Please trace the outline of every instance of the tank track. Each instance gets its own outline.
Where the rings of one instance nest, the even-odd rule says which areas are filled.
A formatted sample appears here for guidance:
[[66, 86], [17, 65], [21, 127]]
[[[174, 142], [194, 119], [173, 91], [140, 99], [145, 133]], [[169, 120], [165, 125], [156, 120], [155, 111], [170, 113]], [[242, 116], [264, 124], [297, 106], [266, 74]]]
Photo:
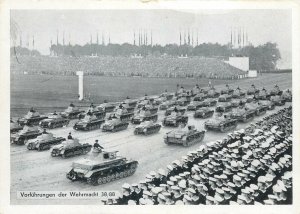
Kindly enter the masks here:
[[184, 147], [187, 147], [195, 144], [201, 142], [204, 138], [205, 133], [201, 132], [199, 132], [195, 134], [187, 137], [187, 139], [183, 144]]
[[31, 145], [33, 144], [28, 144], [27, 149], [30, 150], [34, 150], [36, 149], [39, 151], [49, 150], [50, 149], [52, 145], [56, 145], [60, 143], [66, 139], [64, 138], [56, 138], [58, 139], [54, 139], [54, 140], [41, 143], [40, 142], [40, 146], [37, 148], [34, 146]]
[[137, 135], [150, 135], [156, 133], [158, 133], [160, 131], [161, 127], [160, 124], [159, 126], [155, 126], [146, 128], [148, 130], [145, 132], [138, 132], [138, 130], [134, 130], [134, 134]]
[[65, 120], [67, 121], [56, 123], [58, 122], [51, 122], [51, 123], [50, 127], [48, 124], [47, 128], [51, 129], [63, 127], [68, 125], [69, 123], [69, 121]]

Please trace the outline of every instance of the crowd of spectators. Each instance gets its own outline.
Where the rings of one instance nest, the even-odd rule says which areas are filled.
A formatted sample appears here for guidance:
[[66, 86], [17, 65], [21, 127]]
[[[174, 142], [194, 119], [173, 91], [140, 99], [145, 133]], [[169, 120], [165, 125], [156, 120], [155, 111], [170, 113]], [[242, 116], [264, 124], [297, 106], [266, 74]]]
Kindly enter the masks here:
[[25, 73], [30, 74], [43, 74], [66, 75], [75, 75], [77, 71], [84, 71], [86, 75], [124, 76], [162, 77], [203, 78], [234, 79], [238, 79], [240, 75], [244, 75], [244, 72], [218, 59], [212, 58], [190, 57], [192, 58], [162, 57], [149, 57], [141, 58], [119, 57], [112, 57], [108, 56], [104, 57], [72, 57], [66, 56], [62, 57], [40, 56], [19, 56], [18, 58], [14, 57], [11, 57], [11, 72], [19, 74]]
[[167, 205], [180, 204], [193, 205], [228, 204], [233, 205], [254, 204], [259, 205], [288, 204], [292, 204], [292, 107], [290, 106], [262, 119], [243, 130], [234, 131], [222, 140], [201, 145], [197, 150], [189, 152], [187, 156], [183, 156], [181, 161], [177, 160], [173, 161], [172, 164], [167, 166], [166, 170], [160, 169], [156, 172], [153, 171], [146, 175], [146, 178], [138, 183], [132, 184], [125, 183], [122, 187], [123, 191], [122, 196], [117, 199], [110, 199], [102, 201], [104, 204], [133, 205]]

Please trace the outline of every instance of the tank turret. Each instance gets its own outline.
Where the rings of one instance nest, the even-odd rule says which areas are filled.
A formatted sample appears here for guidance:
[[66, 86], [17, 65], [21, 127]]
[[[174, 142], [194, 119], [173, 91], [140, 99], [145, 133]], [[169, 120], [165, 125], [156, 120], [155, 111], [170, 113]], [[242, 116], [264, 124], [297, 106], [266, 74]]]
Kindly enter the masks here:
[[94, 115], [86, 115], [85, 117], [74, 124], [73, 129], [76, 130], [89, 131], [97, 129], [100, 129], [101, 125], [102, 124], [106, 121], [105, 120], [101, 118], [98, 118]]
[[72, 119], [74, 119], [78, 117], [80, 113], [85, 112], [82, 110], [78, 110], [80, 109], [73, 104], [70, 104], [67, 109], [64, 110], [66, 111], [61, 112], [61, 116], [65, 118]]
[[153, 123], [152, 121], [146, 121], [144, 122], [143, 122], [139, 125], [136, 127], [135, 126], [134, 134], [139, 135], [146, 135], [153, 134], [159, 132], [160, 128], [161, 130], [161, 125]]
[[102, 129], [105, 133], [107, 131], [111, 132], [115, 132], [127, 129], [127, 128], [129, 124], [128, 122], [122, 121], [121, 120], [117, 118], [112, 118], [114, 119], [111, 119], [105, 122], [102, 128]]
[[132, 118], [132, 123], [135, 124], [140, 124], [142, 122], [147, 121], [151, 121], [156, 122], [158, 118], [158, 115], [156, 114], [150, 114], [152, 113], [148, 110], [142, 110], [140, 113]]
[[126, 158], [121, 156], [117, 156], [117, 151], [109, 152], [105, 152], [100, 153], [96, 158], [90, 159], [84, 159], [77, 161], [72, 164], [72, 169], [67, 173], [66, 177], [72, 181], [81, 180], [85, 181], [90, 184], [95, 185], [99, 185], [104, 184], [109, 182], [127, 177], [135, 173], [138, 166], [138, 161], [133, 160], [129, 160]]

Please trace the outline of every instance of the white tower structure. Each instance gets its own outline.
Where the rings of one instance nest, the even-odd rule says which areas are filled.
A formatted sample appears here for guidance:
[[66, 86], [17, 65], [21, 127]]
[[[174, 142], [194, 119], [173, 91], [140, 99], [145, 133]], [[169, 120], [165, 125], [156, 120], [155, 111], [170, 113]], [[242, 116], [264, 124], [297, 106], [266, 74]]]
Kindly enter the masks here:
[[77, 70], [76, 75], [78, 75], [79, 85], [78, 84], [79, 94], [78, 92], [79, 96], [79, 100], [83, 100], [83, 71], [78, 71]]

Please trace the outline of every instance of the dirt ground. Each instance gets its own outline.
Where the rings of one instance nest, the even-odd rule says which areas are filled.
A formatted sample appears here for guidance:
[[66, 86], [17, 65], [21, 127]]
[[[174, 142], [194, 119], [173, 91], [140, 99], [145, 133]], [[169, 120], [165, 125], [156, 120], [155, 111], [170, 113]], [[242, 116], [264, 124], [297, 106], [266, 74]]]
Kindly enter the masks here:
[[[89, 156], [89, 154], [85, 156], [80, 156], [64, 159], [57, 157], [55, 158], [50, 156], [50, 151], [30, 151], [24, 146], [11, 145], [11, 204], [99, 204], [101, 201], [95, 200], [31, 200], [17, 199], [16, 192], [23, 190], [46, 190], [50, 191], [77, 190], [113, 190], [120, 191], [123, 183], [135, 183], [144, 179], [146, 174], [152, 170], [156, 171], [160, 168], [165, 169], [168, 164], [177, 159], [180, 160], [182, 156], [204, 144], [221, 139], [226, 136], [226, 133], [219, 133], [208, 131], [202, 143], [190, 146], [189, 148], [175, 145], [166, 145], [163, 141], [163, 137], [166, 132], [175, 129], [163, 127], [159, 133], [149, 136], [135, 136], [133, 132], [135, 125], [130, 124], [127, 130], [115, 133], [107, 133], [97, 130], [87, 132], [73, 131], [72, 124], [76, 121], [72, 121], [67, 127], [51, 130], [55, 136], [67, 137], [68, 132], [72, 132], [73, 137], [77, 138], [82, 142], [93, 144], [94, 140], [99, 138], [100, 143], [106, 150], [111, 151], [117, 150], [121, 156], [136, 160], [140, 163], [135, 174], [129, 177], [99, 186], [91, 186], [82, 182], [71, 182], [66, 178], [66, 174], [71, 168], [72, 162]], [[272, 78], [249, 79], [237, 82], [242, 89], [247, 89], [255, 80], [255, 84], [260, 87], [264, 86], [266, 89], [270, 89], [277, 83], [281, 89], [291, 88], [292, 83], [291, 76], [273, 75]], [[196, 129], [203, 129], [205, 120], [201, 119], [193, 119], [192, 112], [188, 112], [189, 120], [188, 124], [195, 125]], [[272, 111], [268, 111], [266, 114], [259, 117], [255, 117], [254, 121], [261, 119], [265, 116], [277, 111], [283, 107], [277, 107]], [[240, 123], [236, 129], [245, 128], [248, 124], [244, 123]], [[158, 122], [161, 123], [164, 111], [159, 111], [159, 117]], [[220, 85], [215, 88], [220, 89], [225, 85]], [[233, 88], [238, 85], [231, 84]], [[291, 104], [287, 103], [284, 108]]]

